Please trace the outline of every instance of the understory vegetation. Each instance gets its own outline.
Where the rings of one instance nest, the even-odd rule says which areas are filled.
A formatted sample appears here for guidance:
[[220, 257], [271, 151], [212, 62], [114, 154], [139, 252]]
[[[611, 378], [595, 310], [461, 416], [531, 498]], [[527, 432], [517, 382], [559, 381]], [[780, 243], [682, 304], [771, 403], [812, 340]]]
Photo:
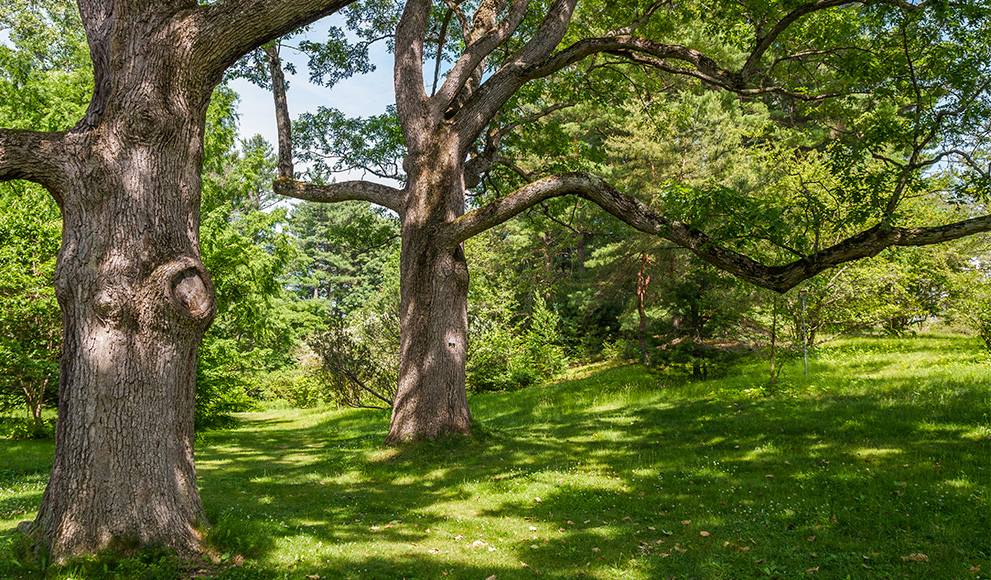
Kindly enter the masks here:
[[0, 577], [68, 579], [138, 578], [293, 579], [575, 578], [598, 579], [918, 578], [977, 579], [991, 576], [991, 464], [991, 360], [978, 337], [930, 333], [910, 337], [838, 339], [813, 351], [806, 379], [800, 359], [788, 359], [772, 393], [767, 389], [767, 361], [751, 357], [739, 360], [716, 379], [693, 381], [678, 373], [611, 361], [568, 369], [559, 380], [518, 391], [472, 395], [476, 436], [395, 448], [380, 447], [389, 417], [380, 411], [320, 405], [308, 409], [278, 408], [238, 415], [238, 428], [200, 432], [197, 444], [198, 481], [211, 524], [212, 560], [185, 564], [153, 553], [122, 559], [106, 556], [46, 570], [44, 563], [26, 558], [13, 528], [36, 511], [51, 465], [51, 441], [0, 440]]

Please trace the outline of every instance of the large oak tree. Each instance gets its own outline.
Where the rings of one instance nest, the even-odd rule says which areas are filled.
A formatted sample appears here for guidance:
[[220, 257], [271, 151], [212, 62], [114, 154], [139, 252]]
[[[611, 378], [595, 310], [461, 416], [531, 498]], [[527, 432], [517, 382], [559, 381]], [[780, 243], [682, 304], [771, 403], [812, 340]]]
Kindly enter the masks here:
[[[471, 431], [465, 388], [468, 272], [462, 242], [551, 198], [572, 194], [591, 201], [638, 230], [661, 237], [756, 285], [782, 292], [837, 264], [876, 254], [886, 247], [931, 244], [991, 230], [991, 215], [980, 215], [948, 224], [900, 224], [898, 207], [939, 162], [959, 162], [965, 182], [986, 189], [988, 174], [969, 146], [986, 138], [967, 139], [968, 131], [988, 131], [979, 120], [987, 113], [988, 13], [979, 3], [907, 2], [900, 0], [814, 0], [806, 2], [747, 1], [711, 7], [704, 3], [668, 1], [608, 3], [572, 0], [481, 0], [477, 2], [410, 0], [404, 6], [394, 37], [396, 115], [404, 137], [403, 185], [400, 189], [366, 181], [321, 184], [298, 181], [286, 170], [275, 184], [277, 194], [315, 201], [367, 200], [395, 211], [401, 220], [401, 353], [398, 390], [387, 441], [396, 442]], [[606, 71], [692, 79], [711, 88], [771, 102], [788, 122], [828, 129], [828, 140], [850, 146], [850, 203], [863, 205], [874, 224], [828, 248], [812, 241], [789, 262], [765, 263], [616, 188], [599, 176], [582, 171], [540, 175], [520, 169], [500, 146], [511, 131], [569, 105], [562, 101], [531, 99], [529, 113], [520, 113], [526, 87], [544, 86], [570, 76], [577, 91]], [[499, 164], [517, 169], [527, 183], [484, 204], [470, 203], [468, 194]], [[424, 79], [435, 78], [430, 93]]]
[[197, 349], [216, 309], [213, 287], [199, 256], [199, 218], [205, 117], [211, 95], [226, 69], [246, 52], [343, 7], [349, 0], [225, 0], [201, 5], [193, 0], [79, 0], [78, 6], [88, 42], [95, 86], [86, 114], [70, 129], [52, 132], [0, 129], [0, 181], [19, 179], [42, 184], [56, 200], [62, 213], [63, 235], [54, 281], [64, 323], [64, 344], [60, 364], [59, 403], [54, 466], [36, 521], [22, 527], [60, 559], [113, 546], [157, 545], [182, 554], [199, 551], [205, 519], [197, 487], [193, 459], [193, 420]]

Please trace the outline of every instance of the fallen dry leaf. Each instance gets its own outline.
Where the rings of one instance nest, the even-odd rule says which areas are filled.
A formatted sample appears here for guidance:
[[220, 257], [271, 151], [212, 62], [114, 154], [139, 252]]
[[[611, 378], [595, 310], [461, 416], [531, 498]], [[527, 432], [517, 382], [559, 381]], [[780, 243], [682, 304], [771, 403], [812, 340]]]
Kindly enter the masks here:
[[593, 547], [592, 550], [594, 552], [599, 552], [601, 551], [600, 548], [596, 547]]
[[709, 537], [710, 535], [710, 533], [706, 531], [700, 531], [700, 536], [705, 537]]
[[691, 524], [691, 520], [685, 520], [681, 522], [683, 525], [687, 525]]
[[535, 531], [538, 529], [534, 526], [529, 526], [529, 530], [531, 531]]
[[313, 575], [309, 575], [305, 576], [309, 579], [314, 580], [318, 580], [322, 577], [320, 575], [314, 574]]
[[914, 553], [907, 556], [903, 556], [902, 558], [904, 561], [923, 562], [928, 562], [929, 560], [928, 556], [924, 554], [920, 553]]
[[573, 521], [568, 520], [567, 523], [567, 525], [575, 525]]

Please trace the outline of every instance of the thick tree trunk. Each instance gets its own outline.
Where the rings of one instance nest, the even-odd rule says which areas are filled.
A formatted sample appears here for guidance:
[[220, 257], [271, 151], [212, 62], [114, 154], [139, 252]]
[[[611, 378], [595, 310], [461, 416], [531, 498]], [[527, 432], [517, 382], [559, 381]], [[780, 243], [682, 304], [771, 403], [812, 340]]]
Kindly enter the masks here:
[[468, 272], [463, 250], [459, 247], [452, 252], [430, 247], [429, 231], [414, 232], [404, 227], [401, 263], [401, 317], [399, 382], [387, 442], [391, 444], [412, 440], [433, 439], [446, 434], [470, 434], [471, 422], [466, 393], [467, 300]]
[[434, 438], [448, 434], [471, 434], [471, 420], [466, 393], [467, 299], [469, 276], [463, 248], [459, 245], [448, 247], [442, 244], [438, 232], [464, 211], [463, 167], [456, 157], [438, 143], [431, 149], [436, 155], [424, 154], [410, 159], [406, 170], [412, 174], [407, 186], [409, 203], [402, 214], [400, 356], [399, 380], [387, 444]]
[[[207, 525], [198, 492], [193, 461], [195, 384], [198, 345], [216, 310], [212, 283], [199, 258], [199, 200], [204, 118], [208, 98], [169, 91], [138, 93], [116, 101], [122, 110], [110, 111], [99, 128], [66, 136], [70, 146], [90, 151], [66, 161], [66, 190], [62, 193], [63, 239], [55, 275], [56, 293], [63, 313], [64, 339], [60, 367], [59, 402], [54, 465], [37, 518], [26, 530], [48, 547], [55, 560], [102, 550], [157, 545], [183, 555], [200, 550], [200, 530]], [[171, 86], [148, 71], [142, 80], [152, 87]]]
[[64, 332], [54, 466], [37, 518], [21, 529], [47, 547], [56, 561], [109, 548], [159, 546], [184, 555], [198, 551], [205, 521], [193, 465], [193, 427], [197, 349], [216, 309], [213, 287], [199, 257], [199, 211], [205, 118], [209, 97], [226, 69], [245, 53], [347, 5], [352, 0], [231, 0], [202, 3], [191, 1], [77, 0], [89, 45], [94, 74], [94, 95], [83, 119], [68, 131], [49, 133], [0, 129], [0, 180], [25, 179], [43, 184], [63, 209], [63, 238], [55, 278], [56, 292], [63, 314]]

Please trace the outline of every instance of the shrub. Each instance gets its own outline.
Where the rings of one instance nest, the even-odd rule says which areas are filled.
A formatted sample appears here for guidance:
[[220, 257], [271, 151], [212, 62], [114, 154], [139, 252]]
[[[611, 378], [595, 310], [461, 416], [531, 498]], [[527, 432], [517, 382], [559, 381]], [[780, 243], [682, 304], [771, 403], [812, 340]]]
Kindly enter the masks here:
[[567, 360], [560, 342], [560, 318], [539, 301], [528, 319], [529, 327], [525, 329], [515, 328], [499, 320], [477, 321], [472, 329], [468, 361], [468, 388], [474, 392], [512, 390], [532, 385], [553, 376], [566, 366]]

